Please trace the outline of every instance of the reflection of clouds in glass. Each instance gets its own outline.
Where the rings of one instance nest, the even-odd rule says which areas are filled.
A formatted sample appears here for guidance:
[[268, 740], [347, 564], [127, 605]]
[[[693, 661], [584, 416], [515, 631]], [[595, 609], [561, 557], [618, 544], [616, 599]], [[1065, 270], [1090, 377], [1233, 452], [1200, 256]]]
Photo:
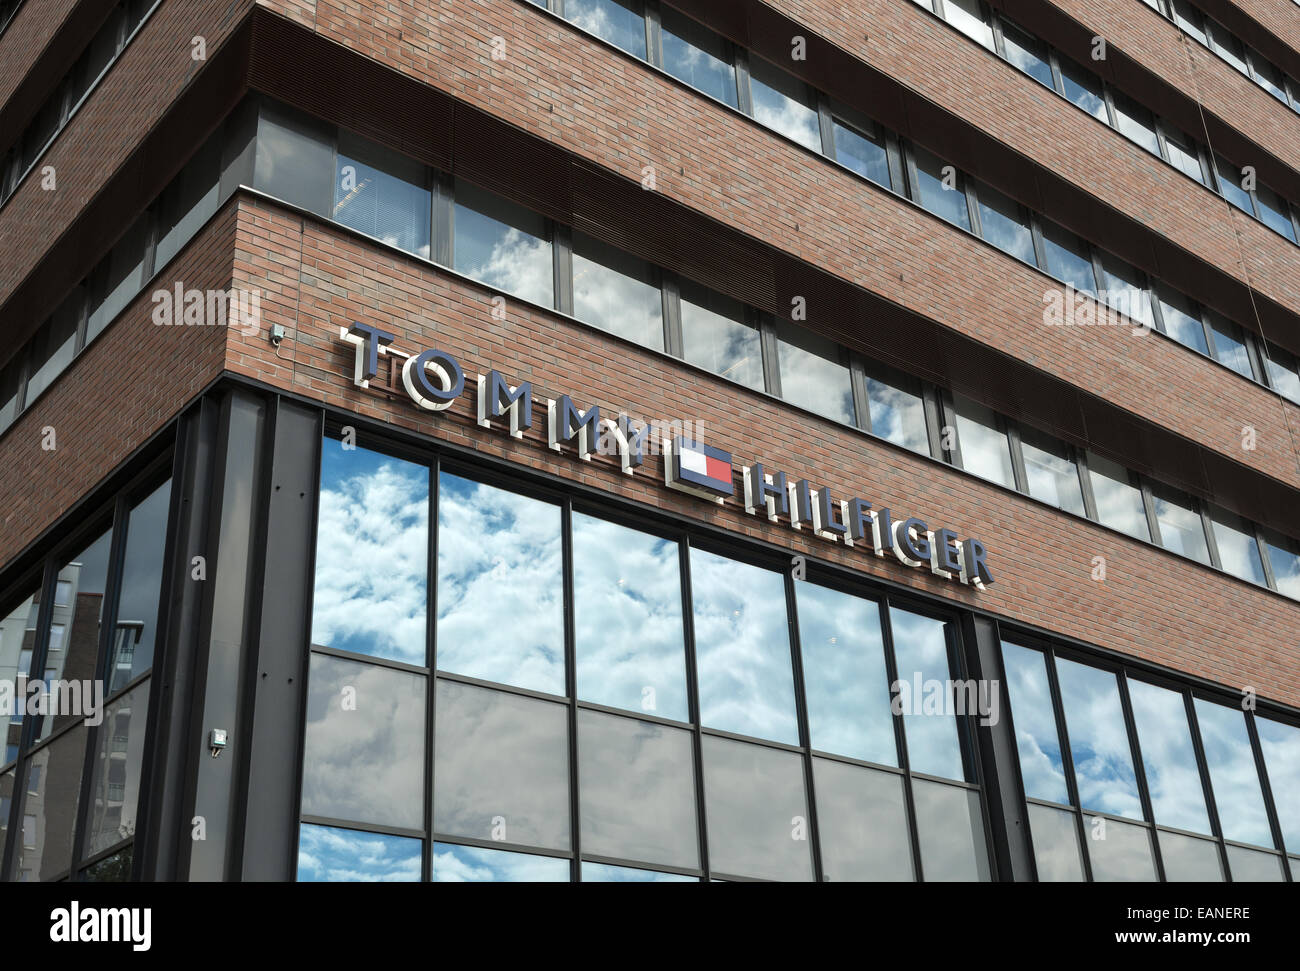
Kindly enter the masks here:
[[876, 183], [887, 187], [891, 185], [887, 155], [883, 146], [867, 138], [837, 120], [834, 123], [834, 140], [837, 160], [852, 170]]
[[1300, 853], [1300, 728], [1263, 718], [1256, 718], [1256, 725], [1285, 845], [1290, 853]]
[[755, 57], [751, 62], [751, 89], [755, 118], [762, 124], [775, 130], [810, 149], [820, 151], [821, 145], [819, 121], [815, 110], [777, 89], [776, 85], [793, 89], [802, 87], [802, 83]]
[[299, 830], [298, 882], [418, 882], [421, 878], [421, 841], [417, 839], [302, 823]]
[[413, 829], [423, 828], [425, 736], [425, 680], [422, 676], [320, 654], [311, 655], [303, 779], [302, 810], [304, 814]]
[[915, 680], [919, 674], [923, 686], [928, 681], [946, 682], [951, 679], [944, 622], [891, 607], [890, 614], [898, 680], [908, 683], [912, 696], [910, 706], [904, 709], [904, 724], [909, 764], [912, 770], [953, 779], [965, 779], [956, 721], [951, 705], [945, 705], [943, 712], [925, 714], [924, 695], [917, 697], [914, 690]]
[[[1149, 831], [1142, 827], [1105, 818], [1100, 824], [1092, 817], [1085, 815], [1083, 820], [1094, 882], [1154, 882], [1157, 878], [1153, 857]], [[1095, 838], [1103, 833], [1104, 839]]]
[[1068, 792], [1044, 656], [1041, 652], [1030, 650], [1004, 641], [1002, 646], [1008, 699], [1014, 721], [1024, 789], [1027, 796], [1065, 804], [1069, 803]]
[[362, 449], [344, 450], [338, 441], [324, 441], [311, 640], [315, 644], [422, 665], [426, 662], [426, 580], [428, 557], [428, 469]]
[[1057, 673], [1080, 798], [1083, 807], [1138, 819], [1143, 818], [1116, 677], [1113, 673], [1057, 658]]
[[699, 878], [694, 876], [589, 862], [582, 862], [582, 882], [699, 882]]
[[104, 729], [97, 735], [98, 750], [93, 758], [85, 855], [94, 855], [135, 834], [150, 683], [147, 679], [106, 707], [104, 714]]
[[1233, 882], [1282, 882], [1284, 877], [1279, 856], [1231, 845], [1227, 845], [1226, 849]]
[[1089, 453], [1088, 464], [1098, 515], [1098, 521], [1140, 539], [1146, 539], [1150, 536], [1140, 491], [1129, 483], [1126, 471], [1120, 466], [1110, 461]]
[[909, 449], [929, 454], [929, 445], [922, 399], [918, 396], [890, 386], [876, 379], [868, 377], [867, 382], [872, 433]]
[[690, 558], [701, 719], [705, 726], [797, 745], [798, 739], [783, 577], [779, 574], [692, 548]]
[[889, 706], [890, 699], [878, 607], [875, 602], [800, 581], [795, 585], [799, 630], [812, 749], [888, 765], [897, 765], [897, 749]]
[[433, 882], [568, 882], [570, 878], [569, 860], [512, 852], [441, 843], [434, 843]]
[[1244, 712], [1196, 698], [1194, 704], [1212, 786], [1212, 790], [1224, 838], [1271, 848], [1273, 841], [1245, 719]]
[[[117, 689], [151, 667], [155, 646], [158, 608], [162, 585], [164, 549], [171, 491], [169, 480], [133, 508], [128, 521], [127, 544], [117, 622], [138, 621], [144, 625], [138, 641], [135, 645], [129, 672], [114, 673], [112, 687]], [[118, 658], [112, 664], [116, 669]]]
[[546, 239], [526, 233], [516, 228], [457, 204], [455, 208], [455, 269], [488, 285], [547, 307], [553, 306], [554, 275], [551, 243]]
[[959, 398], [957, 402], [957, 430], [963, 467], [974, 474], [1011, 488], [1015, 485], [1010, 455], [1008, 437], [996, 426], [996, 418], [992, 412], [982, 406]]
[[708, 40], [715, 51], [706, 51], [699, 45], [705, 42], [706, 31], [672, 11], [664, 10], [662, 16], [661, 32], [664, 68], [672, 75], [698, 89], [735, 107], [737, 103], [737, 93], [734, 69], [731, 64], [720, 58], [716, 52], [719, 40], [709, 34]]
[[644, 16], [630, 4], [614, 0], [565, 0], [565, 16], [577, 26], [643, 59], [646, 55]]
[[1031, 803], [1027, 804], [1033, 843], [1037, 875], [1039, 882], [1079, 882], [1083, 880], [1083, 873], [1075, 815], [1071, 812], [1051, 808]]
[[763, 389], [763, 381], [760, 339], [758, 329], [681, 299], [680, 305], [684, 350], [684, 357], [688, 361], [752, 388]]
[[1182, 694], [1130, 678], [1129, 688], [1138, 740], [1156, 822], [1169, 827], [1204, 833], [1211, 832], [1189, 724]]
[[849, 368], [798, 346], [783, 340], [779, 342], [781, 390], [784, 399], [829, 418], [849, 424], [856, 424]]
[[1166, 882], [1200, 882], [1205, 881], [1220, 882], [1224, 879], [1217, 842], [1159, 830], [1157, 835]]
[[688, 718], [678, 544], [575, 512], [572, 519], [577, 689], [579, 698], [608, 706], [647, 712], [684, 721]]
[[439, 488], [437, 665], [440, 670], [555, 694], [564, 694], [564, 669], [560, 507], [445, 473], [441, 474]]
[[[404, 250], [428, 257], [429, 251], [430, 191], [348, 157], [339, 153], [335, 182], [334, 217], [337, 221]], [[344, 186], [343, 169], [348, 166], [355, 168], [355, 184], [351, 189]]]
[[663, 349], [662, 297], [658, 288], [587, 258], [575, 250], [573, 257], [574, 316], [609, 332], [648, 347]]
[[495, 690], [440, 680], [437, 686], [435, 746], [434, 825], [436, 832], [479, 839], [500, 838], [499, 826], [503, 824], [505, 841], [564, 850], [570, 845], [568, 775], [567, 714], [565, 706]]
[[987, 850], [978, 791], [916, 779], [913, 788], [918, 836], [920, 842], [923, 878], [928, 882], [951, 881], [975, 882], [989, 880]]

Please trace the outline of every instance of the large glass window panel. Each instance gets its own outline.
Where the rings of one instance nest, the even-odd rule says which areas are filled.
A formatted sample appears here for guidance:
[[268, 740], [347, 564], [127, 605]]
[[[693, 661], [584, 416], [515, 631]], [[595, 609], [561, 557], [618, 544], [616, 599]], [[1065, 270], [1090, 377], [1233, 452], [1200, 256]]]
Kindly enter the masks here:
[[1288, 105], [1288, 98], [1282, 73], [1278, 68], [1253, 49], [1246, 48], [1246, 59], [1249, 63], [1251, 75], [1254, 81], [1283, 103]]
[[1253, 204], [1250, 195], [1243, 186], [1244, 175], [1242, 171], [1221, 157], [1216, 156], [1216, 163], [1219, 186], [1226, 199], [1237, 208], [1250, 215], [1254, 214]]
[[1296, 241], [1295, 227], [1291, 219], [1288, 204], [1274, 191], [1264, 185], [1257, 185], [1255, 193], [1260, 219], [1272, 229], [1294, 242]]
[[890, 698], [879, 609], [876, 602], [803, 581], [795, 584], [801, 652], [811, 745], [813, 749], [886, 765], [897, 765], [897, 751], [890, 709]]
[[165, 543], [172, 485], [169, 479], [134, 505], [128, 517], [126, 546], [117, 619], [110, 656], [108, 692], [116, 691], [151, 668], [156, 645], [158, 612], [164, 577]]
[[1151, 832], [1143, 827], [1102, 817], [1090, 817], [1085, 815], [1083, 820], [1087, 836], [1086, 841], [1094, 882], [1154, 882], [1157, 878], [1151, 843]]
[[650, 883], [667, 882], [699, 882], [699, 877], [681, 874], [585, 861], [581, 865], [581, 878], [583, 882]]
[[553, 694], [565, 694], [561, 514], [559, 506], [445, 473], [440, 474], [438, 507], [437, 669]]
[[581, 845], [586, 854], [692, 869], [699, 865], [692, 736], [688, 730], [587, 710], [577, 712]]
[[309, 824], [300, 824], [297, 864], [297, 881], [302, 882], [419, 882], [422, 875], [422, 841], [414, 838]]
[[1228, 862], [1233, 882], [1283, 882], [1285, 878], [1282, 869], [1280, 856], [1231, 845], [1227, 845]]
[[761, 338], [758, 328], [746, 322], [744, 308], [739, 302], [715, 293], [690, 281], [682, 280], [680, 284], [680, 304], [684, 357], [689, 362], [756, 390], [764, 390]]
[[1214, 20], [1206, 18], [1205, 24], [1210, 44], [1213, 50], [1243, 74], [1249, 74], [1248, 68], [1240, 42], [1237, 38]]
[[118, 42], [125, 14], [124, 5], [119, 5], [102, 24], [88, 46], [79, 57], [70, 74], [72, 104], [74, 108], [93, 87], [118, 54]]
[[1225, 839], [1271, 847], [1273, 842], [1244, 713], [1243, 711], [1196, 698], [1195, 709], [1222, 833]]
[[434, 882], [568, 882], [570, 878], [570, 862], [566, 859], [444, 843], [434, 843], [432, 877]]
[[29, 374], [23, 407], [29, 407], [39, 394], [55, 381], [60, 373], [72, 362], [76, 348], [76, 335], [83, 298], [82, 287], [76, 287], [44, 325], [35, 334], [30, 345]]
[[868, 133], [835, 117], [833, 121], [833, 134], [836, 160], [860, 175], [886, 188], [892, 187], [887, 150], [883, 139], [875, 132]]
[[105, 707], [92, 768], [85, 850], [85, 856], [95, 855], [135, 835], [150, 685], [147, 680]]
[[1157, 291], [1165, 333], [1180, 343], [1199, 352], [1208, 354], [1204, 329], [1196, 307], [1188, 297], [1161, 285]]
[[427, 258], [430, 254], [431, 196], [424, 167], [400, 154], [365, 141], [349, 132], [341, 131], [335, 166], [332, 216], [336, 221], [392, 245]]
[[1096, 504], [1099, 522], [1142, 540], [1150, 540], [1150, 533], [1141, 490], [1132, 483], [1129, 471], [1115, 462], [1089, 452], [1087, 461], [1090, 480]]
[[1254, 373], [1249, 354], [1240, 329], [1237, 325], [1222, 319], [1215, 314], [1207, 311], [1207, 320], [1211, 327], [1216, 359], [1245, 377], [1254, 380]]
[[73, 840], [79, 804], [88, 729], [79, 724], [33, 754], [27, 766], [23, 840], [17, 849], [15, 870], [18, 880], [25, 882], [48, 881], [56, 879], [69, 870], [72, 862]]
[[92, 275], [93, 282], [86, 340], [87, 344], [128, 306], [143, 284], [143, 272], [148, 222], [147, 216], [141, 216], [100, 263]]
[[1088, 245], [1078, 237], [1054, 223], [1042, 221], [1042, 234], [1046, 263], [1045, 269], [1051, 275], [1072, 286], [1078, 291], [1095, 297], [1097, 293], [1096, 279]]
[[573, 240], [573, 286], [574, 314], [577, 318], [646, 347], [662, 350], [664, 345], [662, 298], [654, 269], [646, 262], [616, 250], [579, 232], [575, 232]]
[[1016, 488], [1007, 434], [999, 428], [998, 419], [993, 410], [959, 395], [954, 395], [957, 431], [963, 469], [1010, 488]]
[[928, 882], [989, 881], [990, 873], [979, 791], [917, 779], [912, 782], [923, 877]]
[[424, 827], [424, 789], [427, 731], [425, 713], [426, 680], [423, 676], [366, 663], [314, 653], [310, 657], [302, 791], [302, 814], [416, 830]]
[[891, 606], [890, 616], [899, 690], [907, 693], [901, 698], [909, 765], [913, 771], [954, 779], [965, 778], [953, 692], [947, 685], [953, 677], [950, 666], [945, 622]]
[[270, 102], [261, 105], [257, 132], [254, 173], [254, 187], [286, 202], [323, 216], [329, 215], [334, 198], [333, 127], [295, 111]]
[[1269, 559], [1277, 589], [1281, 593], [1300, 600], [1300, 544], [1267, 529], [1264, 534]]
[[1022, 206], [988, 186], [980, 184], [977, 195], [982, 237], [1005, 252], [1032, 265], [1037, 263], [1028, 214]]
[[707, 735], [701, 740], [710, 868], [729, 875], [791, 881], [813, 878], [802, 761], [798, 753]]
[[966, 230], [970, 230], [969, 213], [961, 176], [954, 167], [925, 150], [918, 147], [913, 150], [917, 178], [915, 190], [918, 203], [932, 213]]
[[327, 438], [323, 441], [311, 637], [313, 644], [420, 665], [426, 664], [426, 619], [428, 556], [429, 471], [426, 467]]
[[1156, 486], [1152, 490], [1152, 497], [1155, 513], [1159, 526], [1162, 545], [1167, 549], [1206, 563], [1210, 563], [1203, 522], [1191, 499], [1172, 490]]
[[1157, 835], [1166, 882], [1222, 882], [1224, 878], [1218, 845], [1213, 841], [1165, 831], [1158, 831]]
[[567, 712], [565, 705], [440, 679], [437, 686], [434, 773], [434, 830], [441, 834], [502, 841], [565, 851], [570, 847], [569, 775]]
[[10, 426], [17, 416], [19, 406], [18, 395], [24, 355], [20, 348], [18, 353], [14, 354], [7, 363], [0, 367], [0, 435]]
[[1013, 719], [1025, 796], [1065, 804], [1070, 803], [1061, 747], [1055, 719], [1045, 654], [1004, 641], [1002, 647], [1007, 694]]
[[693, 548], [690, 557], [694, 633], [701, 723], [708, 727], [797, 745], [798, 738], [783, 575]]
[[1114, 309], [1149, 328], [1154, 327], [1154, 320], [1150, 303], [1150, 295], [1143, 277], [1134, 267], [1108, 254], [1102, 254], [1101, 260], [1103, 289], [1102, 301]]
[[872, 433], [911, 450], [928, 455], [930, 450], [925, 411], [920, 382], [915, 378], [871, 361], [864, 361], [864, 367], [870, 420]]
[[856, 425], [851, 378], [848, 366], [842, 362], [842, 350], [832, 341], [792, 325], [781, 324], [778, 328], [778, 355], [782, 396], [785, 400], [837, 421]]
[[1021, 430], [1021, 448], [1024, 461], [1029, 495], [1079, 515], [1085, 514], [1081, 482], [1077, 466], [1066, 445], [1036, 430], [1026, 428]]
[[678, 543], [575, 512], [572, 517], [577, 697], [596, 703], [686, 721], [688, 716], [679, 552]]
[[219, 192], [221, 149], [221, 138], [213, 137], [189, 160], [160, 196], [158, 236], [153, 264], [156, 269], [162, 269], [216, 212]]
[[1063, 93], [1068, 100], [1103, 122], [1110, 124], [1101, 81], [1096, 75], [1062, 55], [1059, 60], [1060, 70], [1063, 87]]
[[699, 90], [733, 107], [737, 107], [737, 82], [729, 44], [721, 37], [670, 7], [662, 7], [661, 12], [661, 28], [663, 67], [671, 75]]
[[755, 118], [761, 123], [814, 151], [821, 152], [821, 139], [818, 113], [807, 87], [804, 82], [760, 57], [750, 56], [751, 89]]
[[824, 880], [840, 882], [857, 881], [909, 881], [915, 879], [907, 822], [902, 776], [895, 774], [827, 759], [813, 759], [813, 769]]
[[1014, 66], [1050, 88], [1054, 87], [1052, 72], [1046, 47], [1036, 37], [1002, 18], [1002, 30], [1006, 59]]
[[[29, 676], [39, 608], [39, 594], [34, 593], [18, 601], [6, 615], [0, 616], [0, 683], [16, 684], [18, 676]], [[17, 759], [22, 718], [19, 706], [15, 704], [13, 713], [3, 717], [4, 747], [0, 752], [0, 765], [6, 765]], [[0, 812], [0, 823], [7, 819]]]
[[1201, 779], [1183, 695], [1179, 692], [1131, 679], [1128, 683], [1133, 715], [1155, 822], [1165, 826], [1207, 834], [1211, 832]]
[[979, 0], [944, 0], [943, 6], [945, 17], [950, 24], [961, 32], [989, 49], [993, 49], [993, 32]]
[[1141, 820], [1143, 816], [1116, 674], [1057, 657], [1057, 674], [1079, 795], [1082, 807]]
[[1253, 525], [1241, 517], [1217, 507], [1211, 507], [1209, 511], [1220, 561], [1223, 569], [1235, 576], [1253, 583], [1267, 585], [1258, 544], [1255, 537]]
[[1112, 93], [1115, 115], [1115, 126], [1121, 133], [1154, 154], [1160, 155], [1159, 140], [1156, 133], [1154, 121], [1149, 111], [1118, 91]]
[[551, 242], [546, 221], [543, 217], [505, 200], [458, 178], [454, 190], [454, 269], [492, 287], [546, 307], [554, 307], [554, 273]]
[[577, 26], [644, 60], [646, 56], [646, 40], [643, 8], [640, 0], [565, 0], [564, 15]]
[[1206, 185], [1206, 175], [1202, 165], [1196, 143], [1180, 131], [1175, 131], [1165, 125], [1165, 136], [1166, 156], [1173, 165], [1185, 174], [1201, 183]]
[[1208, 37], [1205, 31], [1204, 20], [1199, 10], [1186, 0], [1172, 0], [1172, 7], [1174, 18], [1179, 27], [1204, 44], [1208, 44]]
[[1069, 811], [1033, 804], [1027, 804], [1038, 882], [1081, 882], [1084, 878], [1083, 863], [1075, 814]]
[[1257, 716], [1255, 722], [1281, 832], [1286, 849], [1293, 854], [1300, 850], [1300, 727]]
[[49, 98], [42, 105], [23, 131], [21, 160], [18, 168], [20, 173], [27, 171], [43, 153], [45, 149], [60, 129], [64, 86], [59, 84]]
[[1263, 358], [1270, 386], [1293, 402], [1300, 403], [1300, 375], [1297, 371], [1297, 362], [1295, 356], [1268, 341]]

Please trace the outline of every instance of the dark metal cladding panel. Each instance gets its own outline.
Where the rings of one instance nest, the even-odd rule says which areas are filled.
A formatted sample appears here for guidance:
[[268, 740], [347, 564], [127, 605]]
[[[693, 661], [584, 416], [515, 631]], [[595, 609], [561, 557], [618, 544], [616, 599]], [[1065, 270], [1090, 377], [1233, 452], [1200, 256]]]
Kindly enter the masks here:
[[565, 222], [571, 221], [571, 207], [569, 183], [573, 157], [559, 146], [545, 141], [474, 107], [458, 103], [454, 110], [455, 152], [446, 170], [554, 219]]

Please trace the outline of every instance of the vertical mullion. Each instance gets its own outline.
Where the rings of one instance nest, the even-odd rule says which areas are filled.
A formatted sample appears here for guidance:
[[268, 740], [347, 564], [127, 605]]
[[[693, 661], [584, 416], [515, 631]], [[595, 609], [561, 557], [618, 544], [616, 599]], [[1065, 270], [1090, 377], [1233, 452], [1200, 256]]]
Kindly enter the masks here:
[[1203, 745], [1193, 697], [1190, 691], [1183, 691], [1186, 711], [1189, 723], [1198, 770], [1201, 775], [1203, 792], [1212, 833], [1219, 851], [1221, 865], [1225, 883], [1230, 879], [1230, 870], [1222, 828], [1213, 791], [1213, 785]]
[[1028, 215], [1036, 263], [1039, 268], [1046, 272], [1048, 263], [1040, 216], [1036, 212], [1026, 209]]
[[569, 734], [568, 746], [570, 803], [571, 881], [578, 882], [581, 877], [580, 811], [580, 796], [578, 768], [578, 735], [576, 693], [575, 620], [572, 526], [572, 499], [566, 496], [561, 506], [563, 582], [564, 604], [565, 685]]
[[1028, 479], [1023, 454], [1022, 442], [1019, 427], [1013, 423], [999, 416], [999, 424], [1003, 425], [1008, 443], [1013, 469], [1013, 479], [1017, 491], [1025, 495], [1029, 495]]
[[555, 310], [570, 316], [574, 313], [573, 266], [573, 244], [572, 231], [567, 225], [552, 222], [552, 237], [554, 288], [553, 306]]
[[[948, 462], [958, 468], [965, 469], [961, 448], [960, 438], [957, 429], [955, 405], [951, 392], [940, 388], [938, 399], [940, 409], [941, 437], [946, 437], [950, 439], [952, 444], [947, 450], [948, 454]], [[945, 428], [950, 434], [944, 436]]]
[[644, 7], [645, 34], [646, 38], [647, 62], [656, 67], [662, 67], [663, 63], [661, 40], [661, 13], [658, 0], [646, 0]]
[[735, 70], [737, 86], [738, 109], [749, 117], [754, 118], [754, 111], [748, 55], [747, 51], [737, 45], [732, 45], [735, 52]]
[[1149, 482], [1143, 477], [1139, 477], [1139, 485], [1150, 534], [1153, 542], [1163, 548], [1164, 544], [1161, 535], [1158, 519], [1155, 510], [1155, 498]]
[[1154, 329], [1166, 336], [1170, 336], [1164, 319], [1159, 289], [1156, 280], [1144, 273], [1140, 273], [1150, 296], [1149, 303], [1151, 311]]
[[817, 111], [821, 144], [821, 153], [830, 160], [837, 160], [837, 156], [834, 138], [833, 122], [830, 107], [829, 97], [825, 94], [810, 87], [810, 92], [814, 94]]
[[943, 447], [942, 425], [943, 421], [939, 389], [934, 385], [923, 381], [921, 388], [923, 408], [926, 421], [927, 435], [931, 457], [941, 461], [950, 462]]
[[700, 871], [705, 882], [710, 881], [710, 867], [708, 857], [707, 826], [702, 749], [702, 720], [699, 703], [691, 584], [689, 535], [683, 533], [678, 541], [684, 637], [687, 671], [688, 717], [691, 723], [696, 803], [696, 824]]
[[1081, 491], [1087, 518], [1095, 522], [1100, 522], [1098, 510], [1089, 472], [1085, 449], [1073, 448], [1073, 456], [1081, 486]]
[[1133, 761], [1135, 774], [1144, 815], [1149, 825], [1148, 831], [1158, 881], [1165, 882], [1165, 872], [1156, 829], [1156, 822], [1145, 773], [1145, 766], [1142, 759], [1140, 743], [1133, 714], [1126, 671], [1122, 669], [1116, 673], [1125, 727], [1130, 743], [1130, 755]]
[[882, 639], [884, 646], [887, 683], [891, 698], [891, 718], [894, 728], [896, 744], [896, 753], [904, 784], [905, 805], [914, 872], [914, 878], [917, 883], [923, 882], [923, 870], [910, 763], [908, 756], [903, 716], [894, 713], [892, 703], [898, 678], [897, 663], [895, 655], [889, 599], [883, 596], [878, 602], [881, 617]]
[[869, 432], [872, 428], [867, 380], [862, 359], [858, 354], [850, 354], [850, 369], [851, 385], [855, 408], [855, 416], [858, 427]]
[[431, 254], [433, 262], [449, 268], [454, 267], [454, 182], [450, 174], [435, 172], [433, 181], [432, 206], [432, 250]]
[[1055, 661], [1055, 651], [1050, 648], [1042, 652], [1049, 685], [1049, 691], [1062, 759], [1062, 768], [1067, 788], [1067, 798], [1073, 809], [1083, 865], [1085, 881], [1092, 882], [1090, 855], [1087, 848], [1088, 832], [1083, 822], [1083, 812], [1064, 713]]
[[1201, 520], [1211, 564], [1218, 569], [1224, 569], [1207, 503], [1193, 496], [1193, 500]]
[[664, 333], [665, 349], [668, 354], [679, 359], [684, 359], [684, 340], [682, 328], [680, 286], [679, 280], [675, 273], [663, 269], [660, 275], [661, 299]]
[[1256, 544], [1267, 586], [1271, 589], [1278, 590], [1276, 577], [1262, 529], [1258, 523], [1252, 522], [1252, 534]]
[[779, 364], [779, 350], [774, 324], [769, 316], [747, 308], [746, 313], [751, 316], [751, 322], [756, 324], [760, 332], [765, 386], [768, 393], [779, 398], [783, 397]]
[[429, 531], [426, 574], [426, 631], [427, 643], [426, 662], [427, 670], [426, 703], [425, 807], [424, 822], [425, 838], [423, 842], [422, 882], [432, 882], [433, 851], [434, 817], [434, 755], [436, 743], [437, 647], [437, 606], [439, 530], [440, 457], [436, 452], [429, 468], [429, 506], [428, 511]]
[[982, 224], [978, 202], [978, 192], [976, 180], [962, 173], [960, 181], [968, 213], [968, 220], [970, 224], [972, 233], [983, 239]]
[[801, 759], [804, 771], [809, 851], [811, 855], [813, 879], [816, 884], [825, 881], [820, 844], [815, 795], [815, 783], [810, 732], [801, 659], [801, 642], [799, 630], [795, 582], [790, 570], [783, 571], [793, 678]]

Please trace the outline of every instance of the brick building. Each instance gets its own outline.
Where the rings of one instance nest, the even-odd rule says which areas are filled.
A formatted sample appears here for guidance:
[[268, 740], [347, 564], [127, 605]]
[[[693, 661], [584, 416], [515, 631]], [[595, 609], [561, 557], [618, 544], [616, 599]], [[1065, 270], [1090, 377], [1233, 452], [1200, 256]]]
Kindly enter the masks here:
[[17, 707], [0, 764], [0, 877], [6, 879], [1293, 880], [1300, 858], [1300, 5], [1249, 0], [859, 0], [443, 0], [350, 4], [329, 0], [16, 0], [0, 8], [0, 681], [101, 683], [100, 720]]

